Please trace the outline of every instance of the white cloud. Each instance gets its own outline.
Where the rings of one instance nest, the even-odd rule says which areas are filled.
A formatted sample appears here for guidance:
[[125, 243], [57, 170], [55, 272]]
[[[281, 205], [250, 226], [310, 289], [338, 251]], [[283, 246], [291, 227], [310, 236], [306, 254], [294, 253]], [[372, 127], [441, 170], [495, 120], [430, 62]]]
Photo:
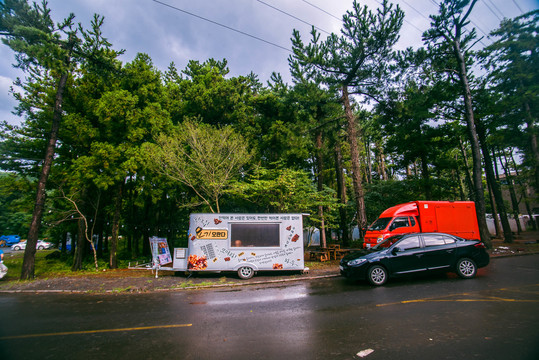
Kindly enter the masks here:
[[4, 91], [4, 89], [9, 89], [11, 85], [12, 87], [13, 81], [12, 79], [5, 76], [0, 75], [0, 89], [2, 89], [2, 96]]
[[6, 121], [11, 124], [20, 124], [20, 119], [11, 113], [17, 104], [16, 100], [13, 97], [10, 92], [10, 89], [13, 83], [12, 79], [8, 77], [0, 75], [0, 121]]

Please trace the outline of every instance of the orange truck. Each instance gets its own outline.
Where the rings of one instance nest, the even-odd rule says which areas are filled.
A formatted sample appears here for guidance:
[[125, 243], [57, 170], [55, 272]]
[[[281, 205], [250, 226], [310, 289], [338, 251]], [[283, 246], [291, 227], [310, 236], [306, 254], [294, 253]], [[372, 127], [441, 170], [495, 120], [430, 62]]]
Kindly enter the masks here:
[[368, 227], [364, 239], [364, 247], [368, 248], [372, 247], [393, 235], [405, 233], [420, 232], [441, 232], [451, 234], [466, 239], [480, 239], [477, 218], [475, 208], [475, 203], [470, 201], [414, 201], [408, 203], [400, 204], [387, 209], [383, 212], [377, 220]]

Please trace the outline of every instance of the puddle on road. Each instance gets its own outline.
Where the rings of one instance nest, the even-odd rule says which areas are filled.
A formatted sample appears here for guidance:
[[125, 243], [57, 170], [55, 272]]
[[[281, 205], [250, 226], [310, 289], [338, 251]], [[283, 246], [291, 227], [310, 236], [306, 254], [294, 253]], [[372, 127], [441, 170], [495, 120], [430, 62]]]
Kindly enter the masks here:
[[309, 295], [307, 287], [303, 285], [286, 288], [257, 290], [253, 291], [244, 291], [246, 290], [235, 291], [217, 292], [212, 294], [208, 293], [200, 300], [190, 302], [191, 305], [219, 305], [242, 304], [248, 304], [266, 302], [284, 301], [305, 298]]

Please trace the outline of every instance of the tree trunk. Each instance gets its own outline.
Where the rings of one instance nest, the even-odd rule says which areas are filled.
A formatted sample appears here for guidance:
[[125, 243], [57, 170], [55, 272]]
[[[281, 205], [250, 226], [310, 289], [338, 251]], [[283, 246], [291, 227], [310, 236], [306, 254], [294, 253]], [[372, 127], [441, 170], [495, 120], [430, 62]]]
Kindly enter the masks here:
[[459, 141], [461, 153], [463, 157], [464, 166], [465, 172], [465, 177], [468, 190], [468, 198], [473, 201], [475, 200], [473, 192], [473, 184], [471, 174], [469, 169], [469, 165], [465, 147], [464, 148], [464, 144], [460, 138], [459, 137]]
[[44, 205], [46, 197], [46, 186], [53, 160], [62, 114], [63, 95], [68, 77], [68, 73], [64, 73], [60, 78], [56, 94], [50, 134], [46, 149], [45, 156], [40, 176], [37, 187], [36, 198], [31, 222], [29, 232], [27, 238], [27, 244], [24, 255], [21, 274], [21, 280], [28, 280], [34, 278], [35, 264], [35, 256], [37, 243], [44, 209]]
[[80, 217], [77, 223], [78, 227], [77, 238], [71, 271], [77, 271], [82, 269], [82, 263], [84, 252], [85, 246], [85, 232], [86, 230], [84, 224], [84, 220]]
[[347, 86], [345, 85], [342, 89], [342, 99], [344, 106], [347, 123], [347, 128], [348, 140], [350, 144], [351, 166], [356, 206], [356, 219], [358, 227], [360, 240], [363, 240], [363, 228], [367, 225], [366, 212], [364, 198], [364, 193], [362, 183], [359, 151], [358, 144], [358, 133], [356, 129], [356, 118], [352, 111]]
[[428, 161], [425, 152], [422, 151], [420, 155], [421, 159], [421, 167], [423, 183], [423, 187], [425, 192], [425, 196], [427, 200], [431, 200], [431, 190], [430, 175], [428, 167]]
[[465, 106], [465, 117], [467, 125], [468, 134], [471, 145], [473, 164], [473, 175], [474, 195], [480, 235], [481, 239], [489, 249], [492, 247], [490, 236], [487, 225], [485, 216], [486, 210], [484, 195], [484, 191], [482, 183], [482, 174], [481, 157], [479, 141], [477, 133], [472, 104], [472, 97], [467, 75], [465, 59], [461, 50], [459, 41], [454, 41], [453, 45], [458, 65], [458, 72], [462, 87]]
[[408, 180], [412, 177], [412, 173], [411, 166], [409, 163], [407, 166], [406, 164], [406, 176]]
[[[501, 227], [499, 216], [497, 216], [498, 213], [496, 203], [495, 201], [493, 192], [489, 183], [489, 189], [491, 194], [491, 198], [493, 211], [493, 217], [496, 229], [496, 233], [498, 237], [504, 240], [504, 236], [503, 231]], [[494, 147], [492, 150], [492, 158], [493, 166], [495, 174], [495, 180], [498, 184], [499, 182], [499, 177], [497, 163], [497, 159]]]
[[371, 184], [372, 182], [372, 159], [370, 147], [370, 141], [367, 139], [365, 139], [365, 150], [366, 158], [367, 172], [366, 176], [367, 184]]
[[513, 242], [513, 237], [508, 219], [507, 214], [500, 187], [495, 177], [492, 160], [490, 156], [490, 152], [487, 146], [486, 133], [484, 128], [480, 122], [476, 126], [478, 136], [482, 150], [485, 166], [485, 170], [487, 181], [491, 188], [493, 193], [501, 224], [502, 225], [504, 242], [509, 243]]
[[[109, 234], [110, 229], [109, 224], [110, 226], [110, 219], [108, 215], [107, 215], [106, 219], [104, 219], [103, 243], [102, 249], [103, 255], [108, 254], [110, 254], [109, 247], [109, 242], [110, 232]], [[106, 222], [106, 227], [105, 224], [105, 220]]]
[[110, 245], [110, 257], [109, 266], [111, 269], [115, 269], [118, 267], [117, 258], [117, 254], [119, 231], [119, 226], [121, 209], [122, 201], [122, 190], [123, 184], [120, 183], [117, 188], [117, 191], [115, 199], [115, 208], [113, 218], [112, 231]]
[[517, 234], [520, 234], [522, 231], [522, 229], [519, 217], [519, 203], [517, 199], [516, 192], [514, 186], [513, 178], [511, 174], [507, 157], [505, 150], [502, 149], [505, 162], [505, 165], [502, 165], [505, 175], [510, 196], [513, 211], [513, 215], [515, 219], [517, 227]]
[[342, 234], [342, 241], [343, 247], [347, 247], [350, 245], [349, 228], [347, 219], [346, 208], [347, 200], [346, 187], [346, 183], [344, 175], [342, 154], [341, 149], [340, 143], [340, 139], [337, 139], [335, 146], [335, 163], [337, 183], [337, 194], [341, 204], [344, 205], [339, 207], [340, 227]]
[[379, 149], [379, 167], [380, 179], [383, 180], [388, 180], [388, 176], [386, 168], [385, 159], [385, 157], [382, 145], [377, 145]]
[[[320, 193], [323, 189], [323, 168], [322, 145], [322, 131], [319, 129], [316, 135], [316, 145], [317, 167], [317, 188]], [[319, 231], [320, 235], [320, 241], [321, 247], [327, 247], [326, 232], [324, 216], [324, 210], [322, 205], [318, 206], [318, 210], [320, 221], [320, 227]]]
[[[461, 202], [465, 200], [465, 196], [463, 186], [462, 176], [461, 175], [458, 164], [457, 165], [454, 170], [455, 171], [456, 181], [458, 184], [458, 189]], [[458, 155], [456, 153], [455, 158], [457, 164], [458, 159]]]
[[60, 244], [61, 250], [60, 248], [61, 254], [66, 254], [66, 250], [67, 240], [68, 233], [66, 230], [62, 235], [61, 241]]
[[534, 185], [536, 194], [539, 193], [539, 154], [537, 137], [535, 127], [535, 120], [533, 116], [528, 102], [525, 102], [524, 109], [526, 114], [527, 122], [527, 130], [529, 134], [530, 144], [531, 150], [532, 152], [531, 156], [534, 173], [535, 184]]
[[515, 173], [518, 184], [521, 192], [521, 196], [524, 201], [527, 213], [530, 219], [529, 225], [530, 224], [531, 224], [533, 231], [537, 230], [537, 226], [535, 221], [534, 220], [533, 212], [532, 212], [527, 190], [526, 184], [522, 183], [518, 168], [518, 167], [515, 161], [512, 153], [511, 152], [510, 157], [512, 161], [513, 167], [515, 169]]
[[489, 192], [492, 211], [496, 237], [501, 238], [503, 241], [504, 237], [503, 230], [502, 230], [499, 219], [498, 212], [496, 205], [496, 202], [494, 198], [494, 195], [490, 181], [487, 181]]
[[96, 233], [98, 236], [98, 242], [96, 248], [97, 258], [101, 258], [103, 254], [103, 249], [104, 233], [103, 235], [104, 229], [104, 217], [100, 216], [96, 218], [97, 223], [96, 224]]
[[143, 218], [146, 219], [147, 223], [146, 222], [141, 230], [143, 239], [142, 254], [143, 256], [147, 256], [151, 255], [151, 252], [149, 240], [150, 234], [149, 229], [150, 223], [148, 220], [150, 217], [150, 212], [152, 204], [151, 197], [147, 196], [144, 203]]

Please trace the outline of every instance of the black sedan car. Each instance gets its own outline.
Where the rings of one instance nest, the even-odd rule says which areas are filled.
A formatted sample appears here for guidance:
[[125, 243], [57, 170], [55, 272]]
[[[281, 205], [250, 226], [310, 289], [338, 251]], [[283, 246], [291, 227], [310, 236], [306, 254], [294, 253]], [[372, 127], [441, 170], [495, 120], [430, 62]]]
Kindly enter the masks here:
[[467, 240], [451, 235], [443, 233], [413, 233], [393, 236], [374, 247], [363, 251], [351, 253], [343, 258], [340, 263], [340, 271], [343, 276], [353, 279], [366, 279], [373, 285], [384, 285], [389, 277], [432, 271], [456, 272], [462, 278], [471, 278], [475, 276], [478, 268], [487, 266], [489, 262], [489, 256], [483, 243], [478, 240]]

